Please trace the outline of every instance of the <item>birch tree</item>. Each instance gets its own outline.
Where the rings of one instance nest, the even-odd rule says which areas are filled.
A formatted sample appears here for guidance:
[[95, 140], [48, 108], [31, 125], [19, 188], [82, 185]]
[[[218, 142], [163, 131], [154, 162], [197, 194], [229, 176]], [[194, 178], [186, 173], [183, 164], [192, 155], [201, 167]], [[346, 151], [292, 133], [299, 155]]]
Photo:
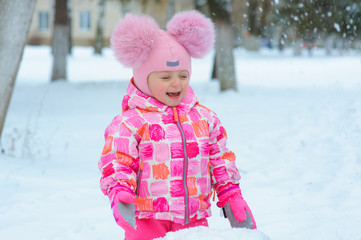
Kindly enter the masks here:
[[22, 57], [27, 38], [28, 33], [36, 2], [36, 0], [29, 0], [25, 1], [21, 0], [0, 0], [0, 74], [0, 138], [2, 133], [3, 127], [14, 87], [19, 67]]
[[62, 79], [63, 80], [67, 80], [67, 55], [69, 51], [69, 30], [70, 26], [69, 25], [67, 0], [55, 0], [55, 15], [54, 20], [53, 39], [52, 44], [53, 56], [53, 60], [52, 75], [51, 80], [53, 81]]
[[208, 0], [209, 8], [214, 22], [216, 27], [216, 52], [214, 64], [214, 75], [220, 82], [221, 91], [232, 89], [237, 90], [234, 62], [233, 49], [233, 31], [231, 18], [232, 12], [232, 0]]

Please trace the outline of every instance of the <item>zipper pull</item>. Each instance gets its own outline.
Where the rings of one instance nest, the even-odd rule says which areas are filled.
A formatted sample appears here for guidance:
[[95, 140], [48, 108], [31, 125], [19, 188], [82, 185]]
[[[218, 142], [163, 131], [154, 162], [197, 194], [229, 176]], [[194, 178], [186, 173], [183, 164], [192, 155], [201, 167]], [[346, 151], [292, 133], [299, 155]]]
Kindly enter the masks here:
[[178, 116], [177, 110], [176, 107], [173, 107], [172, 110], [173, 110], [174, 118], [175, 122], [178, 122], [179, 121]]

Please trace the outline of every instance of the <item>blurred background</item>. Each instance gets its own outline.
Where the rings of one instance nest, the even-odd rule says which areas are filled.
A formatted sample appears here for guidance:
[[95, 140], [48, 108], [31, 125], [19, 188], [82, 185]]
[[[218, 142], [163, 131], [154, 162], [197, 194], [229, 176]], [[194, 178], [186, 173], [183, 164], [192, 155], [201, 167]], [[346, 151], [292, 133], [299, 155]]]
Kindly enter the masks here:
[[61, 4], [56, 5], [54, 0], [37, 0], [28, 37], [28, 44], [35, 45], [51, 45], [55, 11], [67, 11], [62, 14], [68, 18], [70, 43], [74, 46], [94, 46], [95, 52], [100, 53], [103, 46], [109, 46], [109, 39], [118, 20], [128, 12], [137, 13], [142, 13], [153, 16], [161, 27], [165, 26], [170, 17], [176, 12], [193, 9], [197, 9], [209, 17], [216, 18], [223, 14], [227, 13], [223, 18], [229, 22], [233, 31], [233, 47], [243, 47], [250, 50], [257, 50], [261, 47], [277, 48], [282, 50], [286, 47], [293, 47], [295, 54], [301, 54], [301, 49], [306, 48], [311, 52], [314, 47], [324, 48], [328, 55], [334, 48], [340, 51], [352, 48], [361, 49], [361, 2], [357, 0], [345, 0], [341, 1], [331, 0], [232, 0], [184, 0], [180, 1], [170, 0], [63, 0], [67, 5], [67, 9], [61, 8]]

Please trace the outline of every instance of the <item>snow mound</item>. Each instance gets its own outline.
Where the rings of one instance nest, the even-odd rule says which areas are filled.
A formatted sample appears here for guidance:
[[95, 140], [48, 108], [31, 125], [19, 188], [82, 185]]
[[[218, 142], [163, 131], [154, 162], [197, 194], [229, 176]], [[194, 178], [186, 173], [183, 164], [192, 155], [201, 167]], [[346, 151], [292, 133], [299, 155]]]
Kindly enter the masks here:
[[231, 229], [224, 231], [225, 230], [214, 229], [206, 227], [198, 227], [194, 228], [186, 229], [175, 232], [171, 232], [167, 234], [164, 238], [160, 238], [158, 239], [173, 240], [183, 240], [187, 239], [208, 240], [225, 240], [223, 239], [230, 240], [237, 240], [241, 239], [254, 240], [270, 240], [270, 238], [260, 231], [256, 230], [242, 229]]

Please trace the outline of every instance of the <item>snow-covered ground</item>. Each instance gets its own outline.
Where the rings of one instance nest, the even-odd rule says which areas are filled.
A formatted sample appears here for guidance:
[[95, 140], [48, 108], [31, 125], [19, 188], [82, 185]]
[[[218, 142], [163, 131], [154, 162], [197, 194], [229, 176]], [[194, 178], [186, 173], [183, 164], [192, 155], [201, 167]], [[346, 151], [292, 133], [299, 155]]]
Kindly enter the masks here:
[[[236, 50], [235, 54], [239, 92], [229, 91], [220, 93], [218, 83], [208, 81], [211, 70], [212, 53], [202, 60], [194, 60], [191, 84], [201, 103], [216, 111], [228, 131], [229, 140], [228, 145], [237, 155], [237, 164], [242, 176], [241, 187], [257, 221], [258, 230], [231, 229], [226, 219], [221, 218], [217, 207], [213, 204], [213, 216], [209, 219], [210, 227], [185, 230], [167, 235], [165, 239], [201, 239], [294, 240], [325, 239], [332, 240], [345, 239], [361, 240], [361, 56], [352, 52], [342, 55], [325, 56], [322, 51], [316, 51], [313, 57], [304, 56], [295, 57], [288, 52], [280, 54], [275, 50], [265, 50], [250, 53], [243, 50]], [[75, 48], [73, 55], [69, 59], [69, 82], [49, 83], [51, 63], [50, 50], [45, 47], [27, 47], [24, 55], [2, 137], [2, 152], [0, 156], [0, 239], [55, 239], [122, 239], [124, 233], [114, 222], [107, 199], [102, 194], [98, 186], [100, 174], [96, 166], [103, 144], [103, 132], [109, 121], [121, 111], [121, 101], [132, 70], [124, 68], [115, 61], [110, 50], [106, 49], [103, 57], [93, 56], [90, 48]]]

